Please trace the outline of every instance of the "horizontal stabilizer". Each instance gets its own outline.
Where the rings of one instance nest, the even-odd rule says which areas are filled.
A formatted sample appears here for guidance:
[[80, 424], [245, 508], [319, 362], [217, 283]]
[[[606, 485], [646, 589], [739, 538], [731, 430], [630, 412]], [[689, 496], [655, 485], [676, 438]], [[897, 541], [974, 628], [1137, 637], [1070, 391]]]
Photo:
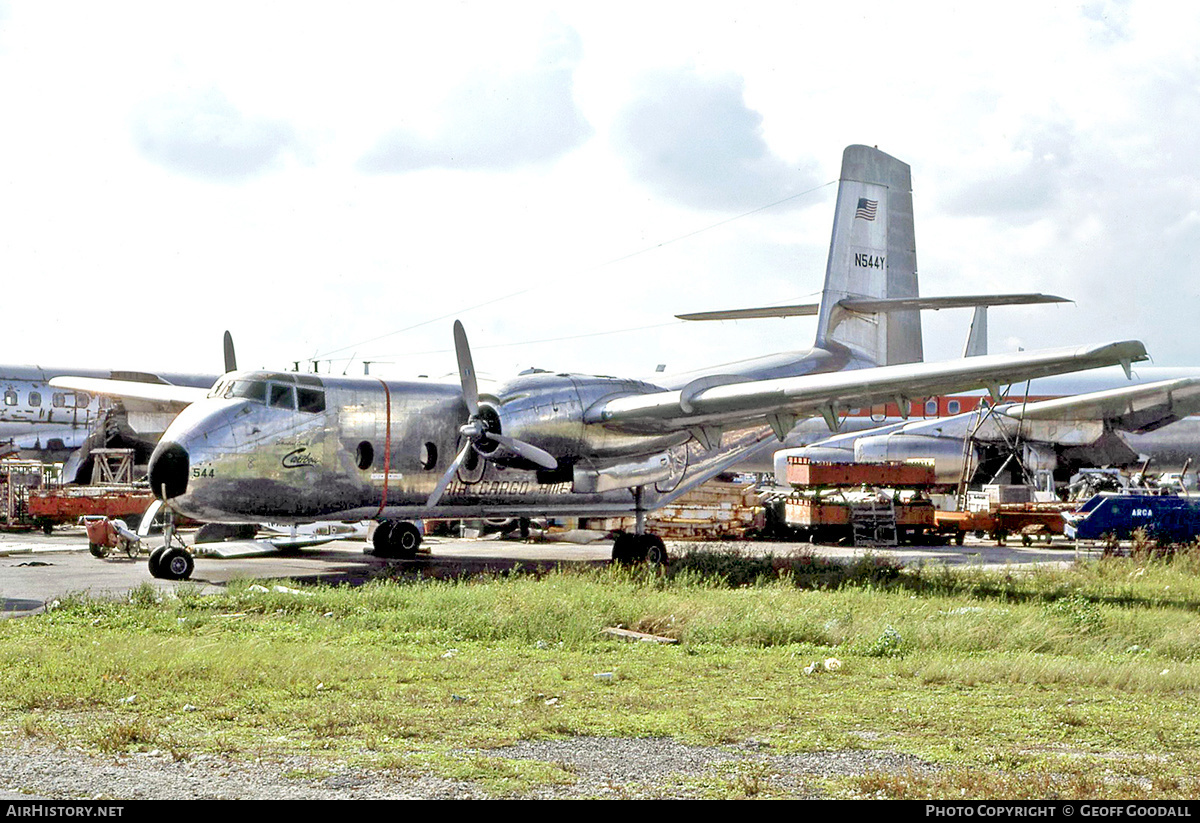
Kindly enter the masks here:
[[[969, 307], [1074, 302], [1066, 298], [1036, 293], [999, 295], [973, 295], [934, 297], [888, 298], [869, 299], [849, 298], [843, 299], [836, 304], [846, 310], [862, 313], [885, 313], [915, 310], [936, 310]], [[811, 316], [818, 314], [818, 304], [798, 304], [784, 306], [705, 312], [675, 315], [680, 320], [719, 320]]]
[[796, 316], [814, 316], [818, 314], [819, 303], [796, 305], [693, 313], [676, 315], [677, 319], [697, 321], [741, 319], [772, 318]]
[[1036, 293], [1029, 294], [985, 295], [973, 295], [934, 297], [868, 299], [846, 298], [838, 304], [847, 310], [865, 313], [902, 311], [918, 309], [923, 310], [935, 310], [984, 306], [1015, 305], [1073, 302], [1066, 298]]

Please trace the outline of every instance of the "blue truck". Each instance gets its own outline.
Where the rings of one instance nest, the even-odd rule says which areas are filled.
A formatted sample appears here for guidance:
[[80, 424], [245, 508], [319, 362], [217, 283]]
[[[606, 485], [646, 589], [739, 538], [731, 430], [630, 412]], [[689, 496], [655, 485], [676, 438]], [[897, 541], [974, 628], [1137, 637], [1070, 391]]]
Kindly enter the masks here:
[[1200, 537], [1200, 498], [1172, 494], [1105, 493], [1095, 495], [1076, 511], [1063, 514], [1065, 522], [1064, 533], [1069, 539], [1090, 540], [1112, 539], [1119, 540], [1130, 540], [1135, 530], [1142, 529], [1148, 539], [1166, 543], [1189, 543]]

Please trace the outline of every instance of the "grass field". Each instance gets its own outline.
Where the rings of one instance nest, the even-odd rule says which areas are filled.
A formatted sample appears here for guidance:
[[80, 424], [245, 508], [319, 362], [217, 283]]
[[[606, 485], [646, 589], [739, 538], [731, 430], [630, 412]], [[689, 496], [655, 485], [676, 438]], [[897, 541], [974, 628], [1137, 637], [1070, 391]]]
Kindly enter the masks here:
[[[916, 755], [936, 769], [811, 780], [831, 797], [1186, 798], [1200, 796], [1200, 619], [1200, 553], [1185, 550], [1172, 559], [1108, 558], [1060, 571], [1010, 572], [940, 568], [904, 569], [867, 559], [845, 569], [808, 557], [744, 560], [723, 552], [693, 553], [675, 563], [670, 574], [614, 569], [428, 582], [380, 581], [353, 589], [240, 584], [215, 597], [186, 589], [164, 601], [147, 585], [122, 603], [69, 597], [42, 616], [0, 622], [0, 733], [104, 753], [158, 749], [182, 759], [213, 752], [248, 758], [301, 753], [385, 769], [471, 779], [499, 794], [576, 779], [568, 767], [490, 756], [486, 750], [524, 740], [577, 737], [666, 737], [696, 745], [745, 744], [777, 754], [849, 749], [882, 749]], [[767, 775], [743, 773], [680, 774], [678, 781], [708, 797], [781, 794]], [[676, 645], [619, 642], [600, 634], [613, 625], [675, 638]]]

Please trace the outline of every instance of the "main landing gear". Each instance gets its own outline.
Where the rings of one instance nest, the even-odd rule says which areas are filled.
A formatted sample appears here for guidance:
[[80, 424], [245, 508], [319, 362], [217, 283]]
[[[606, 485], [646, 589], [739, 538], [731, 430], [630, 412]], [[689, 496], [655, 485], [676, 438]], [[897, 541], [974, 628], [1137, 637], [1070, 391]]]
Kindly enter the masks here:
[[416, 524], [405, 521], [389, 521], [385, 520], [378, 525], [372, 537], [373, 554], [378, 557], [392, 559], [411, 559], [415, 557], [422, 540], [422, 535]]
[[645, 510], [643, 506], [643, 488], [639, 486], [634, 489], [635, 533], [618, 532], [614, 540], [612, 559], [614, 563], [629, 565], [643, 562], [653, 566], [664, 567], [669, 563], [669, 556], [661, 538], [645, 532]]
[[665, 567], [669, 561], [669, 556], [662, 539], [655, 535], [620, 532], [615, 537], [612, 554], [612, 562], [624, 565], [631, 565], [639, 563], [646, 563], [653, 566]]

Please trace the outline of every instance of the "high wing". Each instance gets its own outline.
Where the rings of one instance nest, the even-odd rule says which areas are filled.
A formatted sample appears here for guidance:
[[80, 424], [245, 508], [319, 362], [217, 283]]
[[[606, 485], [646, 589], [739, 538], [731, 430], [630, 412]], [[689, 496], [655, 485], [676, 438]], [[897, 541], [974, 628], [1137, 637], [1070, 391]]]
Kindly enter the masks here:
[[1111, 428], [1138, 433], [1152, 431], [1174, 422], [1186, 416], [1200, 412], [1200, 378], [1181, 378], [1062, 398], [1012, 406], [1003, 410], [1007, 416], [1023, 420], [1058, 421], [1104, 420]]
[[208, 388], [97, 378], [63, 376], [52, 378], [48, 383], [54, 387], [120, 398], [129, 411], [148, 412], [178, 412], [192, 403], [205, 397], [210, 392]]
[[777, 433], [788, 429], [796, 416], [822, 415], [833, 424], [838, 408], [855, 407], [987, 387], [995, 400], [999, 400], [999, 386], [1050, 375], [1120, 364], [1128, 371], [1130, 363], [1149, 359], [1142, 344], [1135, 340], [1102, 345], [1003, 355], [990, 355], [936, 363], [915, 363], [813, 375], [731, 383], [676, 390], [623, 396], [601, 401], [585, 412], [584, 422], [627, 432], [671, 431], [758, 421], [771, 422]]

